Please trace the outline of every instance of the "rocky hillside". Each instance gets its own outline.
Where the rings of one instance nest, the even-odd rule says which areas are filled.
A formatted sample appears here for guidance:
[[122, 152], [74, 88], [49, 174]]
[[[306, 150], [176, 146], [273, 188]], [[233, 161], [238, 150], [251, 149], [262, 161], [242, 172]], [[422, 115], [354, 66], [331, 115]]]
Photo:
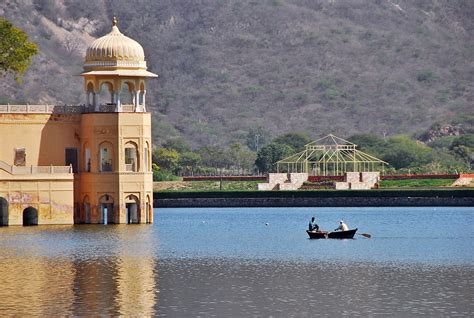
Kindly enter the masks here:
[[365, 132], [387, 135], [424, 131], [435, 122], [459, 121], [473, 113], [474, 0], [350, 0], [203, 0], [195, 1], [177, 0], [97, 1], [63, 0], [4, 1], [0, 2], [0, 14], [27, 32], [42, 50], [19, 85], [10, 77], [0, 79], [0, 102], [59, 103], [83, 103], [82, 78], [74, 76], [81, 73], [84, 51], [88, 43], [109, 31], [112, 16], [117, 15], [121, 32], [140, 42], [144, 47], [150, 70], [159, 74], [159, 78], [150, 82], [147, 100], [154, 114], [155, 142], [160, 142], [173, 136], [182, 136], [195, 146], [245, 141], [249, 133], [259, 127], [273, 135], [294, 131], [308, 131], [312, 137], [333, 133], [342, 137]]

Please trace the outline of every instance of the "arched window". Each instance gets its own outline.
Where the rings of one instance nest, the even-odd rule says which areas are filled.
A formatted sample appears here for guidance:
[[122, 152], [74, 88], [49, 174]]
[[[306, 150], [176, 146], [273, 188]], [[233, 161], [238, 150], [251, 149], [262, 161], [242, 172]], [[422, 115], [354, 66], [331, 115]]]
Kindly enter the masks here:
[[126, 171], [133, 172], [138, 172], [139, 170], [139, 160], [138, 148], [136, 144], [132, 142], [127, 142], [125, 145], [125, 163]]
[[99, 198], [100, 223], [105, 224], [109, 224], [118, 223], [115, 216], [114, 207], [114, 201], [113, 199], [110, 195], [106, 194], [102, 196]]
[[84, 171], [87, 172], [91, 172], [91, 152], [88, 144], [86, 143], [84, 146]]
[[150, 157], [150, 150], [149, 143], [147, 142], [145, 142], [144, 153], [143, 151], [144, 163], [144, 171], [147, 172], [151, 171], [150, 162], [151, 162]]
[[115, 104], [115, 102], [113, 92], [113, 84], [109, 82], [103, 82], [100, 87], [99, 98], [99, 104], [104, 105], [106, 104], [111, 105]]
[[87, 85], [86, 93], [87, 95], [87, 106], [93, 106], [94, 104], [94, 86], [92, 82], [89, 82]]
[[86, 195], [83, 200], [84, 217], [82, 221], [87, 224], [90, 224], [91, 222], [91, 211], [90, 206], [89, 197]]
[[140, 213], [140, 206], [139, 199], [134, 195], [128, 195], [125, 199], [126, 208], [127, 224], [136, 224], [140, 223], [141, 216]]
[[146, 198], [146, 223], [152, 223], [153, 217], [152, 218], [153, 208], [152, 203], [150, 197], [150, 195], [147, 195]]
[[122, 84], [120, 92], [120, 98], [123, 106], [124, 105], [132, 105], [134, 104], [135, 96], [135, 87], [134, 83], [126, 81]]
[[100, 156], [99, 160], [99, 164], [100, 172], [109, 172], [113, 171], [113, 148], [111, 143], [109, 142], [104, 142], [100, 144], [99, 156]]

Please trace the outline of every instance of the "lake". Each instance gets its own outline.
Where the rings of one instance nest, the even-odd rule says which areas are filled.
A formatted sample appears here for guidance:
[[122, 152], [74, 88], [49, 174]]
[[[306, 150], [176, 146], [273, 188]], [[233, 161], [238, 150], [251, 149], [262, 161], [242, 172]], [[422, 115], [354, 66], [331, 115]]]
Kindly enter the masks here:
[[[443, 317], [468, 317], [474, 315], [474, 208], [210, 208], [154, 209], [155, 224], [149, 225], [98, 225], [11, 227], [0, 227], [0, 315], [146, 315], [180, 317], [232, 317], [381, 316], [411, 317], [416, 316]], [[331, 230], [337, 227], [339, 220], [344, 220], [350, 228], [357, 227], [360, 233], [372, 234], [371, 240], [357, 234], [354, 240], [310, 240], [305, 232], [309, 220], [314, 214], [321, 229]]]

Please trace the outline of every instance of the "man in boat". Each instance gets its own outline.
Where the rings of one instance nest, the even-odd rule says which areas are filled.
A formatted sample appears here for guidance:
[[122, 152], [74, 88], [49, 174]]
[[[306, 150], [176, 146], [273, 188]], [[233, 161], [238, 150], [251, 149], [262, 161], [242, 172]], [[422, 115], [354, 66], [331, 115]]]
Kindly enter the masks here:
[[341, 220], [338, 228], [335, 229], [335, 231], [345, 231], [349, 230], [348, 226]]
[[319, 231], [319, 227], [315, 220], [315, 219], [314, 215], [309, 223], [309, 231], [315, 231], [313, 230]]

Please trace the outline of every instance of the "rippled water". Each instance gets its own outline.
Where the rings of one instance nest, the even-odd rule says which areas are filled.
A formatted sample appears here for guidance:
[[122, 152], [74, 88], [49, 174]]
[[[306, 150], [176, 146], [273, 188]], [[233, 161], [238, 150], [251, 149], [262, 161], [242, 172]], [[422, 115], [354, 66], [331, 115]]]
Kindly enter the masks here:
[[[277, 317], [300, 316], [374, 316], [383, 315], [407, 317], [417, 316], [466, 317], [474, 315], [474, 281], [473, 208], [295, 208], [247, 209], [155, 209], [155, 225], [141, 225], [6, 227], [0, 229], [0, 315], [144, 315], [167, 316], [273, 316]], [[323, 229], [334, 229], [341, 218], [361, 232], [373, 234], [371, 240], [360, 236], [353, 240], [309, 240], [305, 231], [308, 220], [314, 213]]]

